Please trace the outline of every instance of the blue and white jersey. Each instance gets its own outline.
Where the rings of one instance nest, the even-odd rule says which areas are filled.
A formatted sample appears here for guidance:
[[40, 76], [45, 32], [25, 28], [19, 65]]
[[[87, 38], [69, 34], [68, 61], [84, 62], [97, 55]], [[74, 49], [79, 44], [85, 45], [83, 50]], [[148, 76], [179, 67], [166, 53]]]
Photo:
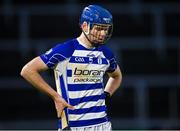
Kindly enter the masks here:
[[41, 58], [48, 67], [54, 70], [56, 82], [57, 90], [68, 103], [76, 108], [73, 110], [65, 108], [65, 112], [66, 118], [68, 122], [69, 127], [82, 127], [94, 125], [102, 123], [108, 121], [106, 111], [105, 99], [104, 90], [103, 77], [106, 72], [113, 72], [117, 68], [117, 64], [113, 54], [110, 49], [103, 45], [99, 47], [90, 49], [85, 48], [77, 39], [73, 39], [64, 43], [61, 43], [56, 46], [40, 56]]

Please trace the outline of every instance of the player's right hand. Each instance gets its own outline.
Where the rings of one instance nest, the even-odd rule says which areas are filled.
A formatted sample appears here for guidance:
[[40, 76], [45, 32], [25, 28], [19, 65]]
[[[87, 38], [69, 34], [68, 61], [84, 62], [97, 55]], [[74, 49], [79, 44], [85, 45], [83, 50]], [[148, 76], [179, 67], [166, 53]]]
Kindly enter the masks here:
[[63, 110], [65, 107], [69, 108], [73, 110], [75, 108], [73, 106], [69, 104], [59, 95], [54, 99], [55, 106], [57, 113], [57, 117], [60, 118], [61, 118]]

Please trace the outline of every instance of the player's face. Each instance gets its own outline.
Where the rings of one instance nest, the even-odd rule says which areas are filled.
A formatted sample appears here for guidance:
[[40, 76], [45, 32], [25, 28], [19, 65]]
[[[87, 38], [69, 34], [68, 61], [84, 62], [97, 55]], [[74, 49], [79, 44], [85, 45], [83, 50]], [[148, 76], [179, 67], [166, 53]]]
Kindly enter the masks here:
[[110, 28], [113, 28], [109, 25], [104, 25], [94, 24], [91, 30], [90, 31], [89, 38], [93, 43], [97, 43], [102, 44], [108, 39], [110, 32], [112, 29]]

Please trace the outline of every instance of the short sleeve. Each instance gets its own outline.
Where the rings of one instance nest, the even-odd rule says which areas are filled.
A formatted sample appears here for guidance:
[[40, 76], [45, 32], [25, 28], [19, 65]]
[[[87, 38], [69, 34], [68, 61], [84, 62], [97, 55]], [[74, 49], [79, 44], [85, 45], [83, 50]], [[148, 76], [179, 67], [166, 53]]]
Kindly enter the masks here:
[[115, 57], [113, 53], [108, 47], [104, 46], [103, 46], [101, 50], [103, 51], [103, 53], [108, 60], [109, 60], [109, 64], [110, 64], [107, 70], [105, 71], [108, 72], [110, 73], [115, 71], [117, 67], [117, 62]]
[[110, 73], [115, 71], [117, 67], [117, 63], [113, 55], [112, 58], [110, 60], [110, 65], [108, 69], [107, 68], [107, 72], [109, 72]]
[[47, 51], [46, 52], [46, 53], [40, 55], [40, 57], [45, 64], [50, 68], [53, 69], [58, 63], [63, 61], [70, 57], [72, 55], [73, 51], [73, 44], [72, 42], [68, 42], [66, 43], [58, 44], [54, 47]]

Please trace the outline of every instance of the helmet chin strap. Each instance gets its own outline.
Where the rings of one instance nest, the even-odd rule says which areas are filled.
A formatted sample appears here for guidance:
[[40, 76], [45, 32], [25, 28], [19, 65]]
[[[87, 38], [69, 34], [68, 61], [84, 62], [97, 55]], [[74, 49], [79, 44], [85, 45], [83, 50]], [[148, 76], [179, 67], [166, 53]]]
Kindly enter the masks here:
[[86, 33], [83, 31], [84, 34], [86, 38], [90, 43], [93, 47], [98, 47], [100, 44], [92, 42], [88, 37]]
[[97, 47], [101, 45], [100, 44], [93, 42], [89, 39], [87, 35], [93, 35], [91, 34], [90, 33], [90, 24], [88, 24], [88, 31], [87, 32], [83, 30], [82, 31], [86, 38], [91, 44], [93, 47]]

